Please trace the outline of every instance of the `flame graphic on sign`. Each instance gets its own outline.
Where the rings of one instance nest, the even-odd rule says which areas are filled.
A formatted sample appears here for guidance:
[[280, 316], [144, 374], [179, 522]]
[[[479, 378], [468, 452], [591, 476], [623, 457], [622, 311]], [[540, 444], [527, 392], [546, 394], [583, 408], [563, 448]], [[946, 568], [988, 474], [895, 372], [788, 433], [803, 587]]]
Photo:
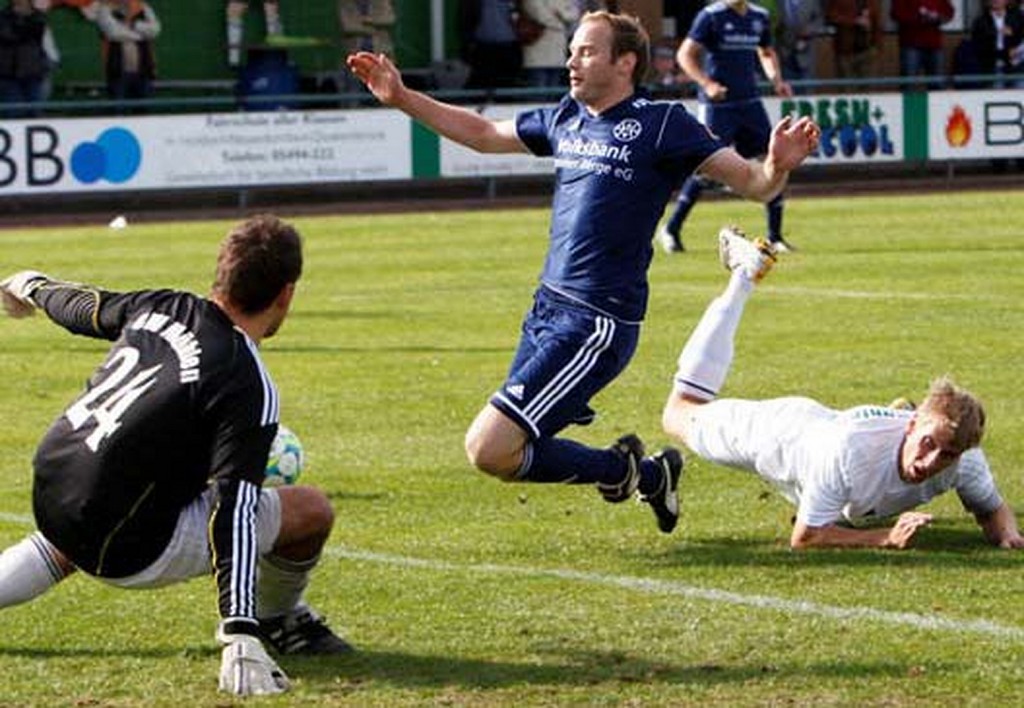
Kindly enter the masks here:
[[956, 104], [953, 109], [946, 126], [946, 137], [948, 144], [952, 147], [962, 147], [970, 141], [972, 129], [971, 121], [962, 107]]

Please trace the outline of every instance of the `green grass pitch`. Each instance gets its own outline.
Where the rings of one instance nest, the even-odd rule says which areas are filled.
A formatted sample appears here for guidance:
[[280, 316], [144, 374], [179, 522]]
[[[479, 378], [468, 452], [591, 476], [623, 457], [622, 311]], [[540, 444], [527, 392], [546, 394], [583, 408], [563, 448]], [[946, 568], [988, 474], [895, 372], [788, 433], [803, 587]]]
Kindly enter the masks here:
[[[673, 536], [659, 534], [645, 506], [605, 504], [591, 488], [504, 485], [469, 469], [462, 448], [464, 428], [504, 377], [543, 257], [548, 211], [524, 210], [294, 218], [305, 238], [307, 265], [290, 320], [263, 350], [283, 397], [283, 421], [301, 435], [309, 458], [303, 480], [327, 490], [337, 510], [337, 524], [307, 597], [361, 652], [340, 660], [284, 658], [293, 692], [256, 704], [338, 706], [1019, 705], [1024, 702], [1023, 554], [991, 550], [952, 493], [930, 505], [937, 518], [912, 551], [788, 551], [791, 508], [755, 478], [690, 459], [682, 489], [683, 519]], [[1024, 203], [1021, 192], [789, 200], [786, 232], [802, 250], [783, 259], [748, 304], [725, 394], [750, 398], [803, 393], [838, 407], [921, 395], [931, 377], [949, 372], [985, 400], [990, 420], [985, 446], [1005, 497], [1024, 514], [1024, 405], [1020, 383], [1024, 325]], [[216, 595], [209, 579], [147, 593], [115, 590], [78, 574], [34, 603], [0, 611], [0, 706], [236, 705], [242, 702], [217, 692]], [[659, 418], [680, 347], [707, 303], [726, 283], [713, 246], [719, 226], [733, 221], [756, 233], [764, 225], [761, 207], [731, 199], [701, 203], [685, 230], [686, 254], [653, 257], [651, 307], [637, 355], [628, 370], [594, 401], [599, 419], [569, 434], [597, 446], [635, 430], [654, 448], [667, 443]], [[0, 272], [32, 267], [60, 277], [124, 289], [160, 285], [206, 293], [225, 222], [134, 224], [118, 231], [96, 225], [0, 231]], [[104, 343], [73, 337], [39, 317], [22, 322], [0, 318], [0, 548], [11, 545], [31, 530], [30, 463], [35, 444], [102, 358]]]

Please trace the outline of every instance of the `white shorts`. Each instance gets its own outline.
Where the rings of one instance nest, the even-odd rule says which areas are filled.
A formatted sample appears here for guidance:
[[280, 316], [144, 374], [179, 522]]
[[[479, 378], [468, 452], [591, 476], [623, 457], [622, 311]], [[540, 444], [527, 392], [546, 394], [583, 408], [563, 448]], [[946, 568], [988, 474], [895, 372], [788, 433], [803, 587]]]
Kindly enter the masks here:
[[810, 426], [835, 417], [836, 412], [811, 399], [802, 397], [785, 397], [758, 401], [735, 399], [719, 399], [694, 408], [687, 429], [687, 445], [700, 457], [711, 462], [757, 473], [763, 478], [777, 485], [787, 494], [789, 486], [796, 482], [795, 457], [803, 447], [799, 438]]
[[[202, 576], [210, 576], [213, 571], [208, 526], [215, 491], [212, 486], [180, 513], [175, 531], [166, 549], [157, 560], [139, 573], [121, 578], [97, 578], [105, 583], [128, 589], [145, 589], [159, 587]], [[265, 488], [261, 490], [256, 518], [257, 551], [260, 557], [272, 549], [281, 528], [281, 503], [277, 490]]]

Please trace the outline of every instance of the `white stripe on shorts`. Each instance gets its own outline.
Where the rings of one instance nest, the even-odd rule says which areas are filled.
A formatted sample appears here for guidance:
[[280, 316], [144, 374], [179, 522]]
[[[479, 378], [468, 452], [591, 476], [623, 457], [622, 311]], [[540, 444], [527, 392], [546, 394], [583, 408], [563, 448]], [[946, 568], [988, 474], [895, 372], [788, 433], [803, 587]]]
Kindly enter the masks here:
[[553, 377], [523, 411], [524, 417], [532, 423], [537, 422], [592, 370], [602, 353], [607, 350], [613, 341], [616, 325], [612, 318], [597, 316], [595, 320], [595, 330], [569, 363]]

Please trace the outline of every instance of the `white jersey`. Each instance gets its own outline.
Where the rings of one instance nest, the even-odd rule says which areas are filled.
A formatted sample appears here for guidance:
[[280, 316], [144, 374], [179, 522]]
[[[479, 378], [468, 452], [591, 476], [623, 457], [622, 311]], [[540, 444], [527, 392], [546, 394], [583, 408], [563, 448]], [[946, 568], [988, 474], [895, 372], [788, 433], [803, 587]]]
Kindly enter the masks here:
[[798, 508], [797, 519], [808, 526], [819, 527], [845, 519], [892, 516], [914, 508], [953, 488], [969, 512], [981, 514], [993, 511], [1002, 504], [984, 454], [978, 447], [965, 452], [956, 463], [920, 484], [905, 483], [898, 475], [899, 453], [911, 412], [870, 405], [837, 411], [806, 398], [790, 397], [763, 401], [721, 399], [697, 408], [687, 441], [697, 454], [709, 461], [753, 471], [772, 484]]

